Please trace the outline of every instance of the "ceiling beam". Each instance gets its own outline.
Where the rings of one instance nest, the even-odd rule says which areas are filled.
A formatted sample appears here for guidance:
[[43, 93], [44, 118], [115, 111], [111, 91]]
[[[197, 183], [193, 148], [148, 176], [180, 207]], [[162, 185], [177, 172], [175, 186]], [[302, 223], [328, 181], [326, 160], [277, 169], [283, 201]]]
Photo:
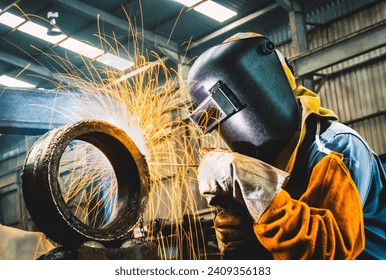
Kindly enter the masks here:
[[297, 77], [304, 77], [308, 75], [311, 75], [317, 71], [339, 63], [368, 52], [386, 45], [386, 37], [384, 36], [386, 33], [386, 20], [353, 33], [319, 48], [304, 52], [297, 56], [290, 59], [291, 63], [293, 63], [295, 67]]
[[[55, 0], [55, 2], [63, 6], [71, 9], [76, 10], [81, 13], [89, 16], [95, 18], [98, 14], [102, 20], [112, 25], [113, 26], [125, 31], [128, 32], [130, 27], [128, 21], [120, 18], [109, 13], [77, 0]], [[162, 36], [156, 34], [150, 31], [143, 29], [139, 27], [135, 27], [138, 34], [143, 35], [145, 41], [151, 42], [157, 47], [161, 48], [165, 55], [161, 60], [165, 61], [169, 59], [175, 60], [176, 57], [181, 57], [179, 53], [179, 45], [175, 42]], [[127, 73], [127, 76], [135, 76], [138, 72], [136, 69], [135, 71]], [[123, 78], [119, 79], [122, 80]]]
[[36, 63], [33, 63], [29, 60], [27, 60], [17, 56], [11, 54], [0, 50], [0, 60], [9, 64], [32, 72], [35, 73], [47, 82], [47, 80], [53, 80], [64, 83], [65, 84], [69, 84], [73, 82], [74, 81], [64, 75], [62, 75], [59, 73], [53, 73], [47, 69], [47, 68]]
[[293, 10], [292, 5], [292, 1], [290, 0], [276, 0], [277, 3], [288, 12], [292, 11]]
[[[308, 51], [309, 47], [307, 34], [307, 30], [305, 22], [305, 17], [302, 5], [294, 1], [293, 0], [291, 9], [288, 12], [290, 29], [291, 31], [291, 47], [294, 54], [295, 55]], [[312, 90], [314, 89], [314, 82], [312, 77], [303, 77], [302, 81], [302, 85]]]
[[[102, 20], [108, 23], [117, 28], [127, 31], [129, 30], [129, 22], [127, 21], [95, 7], [87, 4], [81, 1], [75, 0], [56, 0], [54, 1], [64, 7], [72, 9], [90, 17], [95, 18], [99, 15]], [[177, 53], [178, 51], [178, 44], [175, 42], [152, 32], [141, 28], [136, 26], [136, 31], [141, 35], [143, 34], [145, 40], [153, 43], [157, 46], [161, 46]]]
[[302, 8], [301, 5], [297, 4], [298, 3], [293, 3], [292, 10], [289, 11], [289, 18], [291, 34], [292, 44], [292, 48], [294, 52], [296, 55], [308, 50], [308, 48], [307, 31], [305, 21], [305, 16]]
[[280, 4], [275, 3], [248, 15], [227, 25], [208, 35], [201, 38], [194, 42], [189, 46], [189, 50], [193, 49], [201, 45], [222, 35], [227, 32], [232, 30], [238, 27], [259, 17], [265, 14], [270, 12], [280, 6], [278, 5]]
[[6, 62], [7, 63], [21, 68], [22, 69], [28, 69], [28, 70], [43, 76], [52, 78], [53, 76], [51, 72], [44, 67], [40, 65], [32, 63], [28, 60], [22, 58], [11, 54], [0, 50], [0, 61]]

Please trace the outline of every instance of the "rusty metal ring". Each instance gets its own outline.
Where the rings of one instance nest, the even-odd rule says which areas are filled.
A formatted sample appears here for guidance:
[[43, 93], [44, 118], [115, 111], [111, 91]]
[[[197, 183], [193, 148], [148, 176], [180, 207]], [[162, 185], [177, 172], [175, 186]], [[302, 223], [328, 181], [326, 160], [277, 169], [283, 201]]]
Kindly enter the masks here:
[[[150, 183], [147, 163], [144, 157], [133, 142], [124, 131], [106, 122], [97, 120], [83, 120], [48, 132], [38, 139], [28, 153], [24, 166], [22, 177], [22, 186], [25, 203], [31, 217], [40, 230], [44, 232], [49, 238], [60, 244], [68, 246], [76, 246], [88, 240], [94, 240], [110, 246], [120, 243], [127, 237], [128, 233], [137, 223], [147, 203]], [[117, 191], [117, 205], [110, 221], [104, 226], [100, 228], [95, 228], [80, 221], [68, 208], [62, 196], [58, 176], [60, 160], [67, 146], [74, 140], [80, 140], [92, 144], [102, 152], [110, 162], [115, 174], [118, 186]]]

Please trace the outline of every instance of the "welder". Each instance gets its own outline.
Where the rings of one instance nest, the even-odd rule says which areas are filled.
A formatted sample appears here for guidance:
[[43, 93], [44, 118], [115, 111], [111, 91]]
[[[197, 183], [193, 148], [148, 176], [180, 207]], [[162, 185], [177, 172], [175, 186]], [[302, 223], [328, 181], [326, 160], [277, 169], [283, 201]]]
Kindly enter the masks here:
[[189, 91], [195, 103], [190, 119], [204, 134], [216, 130], [230, 149], [215, 149], [204, 152], [198, 170], [199, 189], [210, 205], [217, 207], [218, 211], [214, 222], [220, 253], [227, 259], [386, 259], [386, 176], [378, 157], [358, 133], [340, 122], [334, 112], [320, 106], [320, 97], [310, 90], [296, 83], [291, 65], [270, 40], [261, 35], [253, 33], [239, 33], [203, 53], [192, 66], [188, 78]]

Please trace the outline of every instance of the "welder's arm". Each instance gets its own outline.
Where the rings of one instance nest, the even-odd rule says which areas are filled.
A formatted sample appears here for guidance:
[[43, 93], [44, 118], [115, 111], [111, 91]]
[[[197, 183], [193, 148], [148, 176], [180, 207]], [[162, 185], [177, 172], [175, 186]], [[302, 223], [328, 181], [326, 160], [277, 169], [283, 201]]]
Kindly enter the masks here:
[[364, 226], [362, 210], [359, 194], [346, 166], [342, 162], [341, 158], [333, 153], [325, 157], [314, 167], [307, 190], [299, 200], [293, 200], [285, 190], [281, 191], [272, 201], [258, 222], [254, 224], [254, 231], [262, 245], [272, 253], [275, 259], [354, 259], [361, 253], [365, 246], [364, 233]]
[[209, 204], [222, 206], [221, 204], [230, 199], [234, 200], [242, 207], [246, 207], [253, 221], [257, 222], [272, 200], [280, 191], [282, 186], [286, 183], [288, 175], [289, 174], [259, 160], [241, 154], [229, 152], [222, 150], [214, 150], [207, 153], [203, 158], [199, 166], [198, 175], [199, 187], [201, 194], [207, 198]]
[[199, 169], [199, 185], [201, 193], [208, 199], [209, 203], [215, 205], [224, 200], [219, 198], [231, 198], [247, 208], [254, 221], [253, 229], [261, 244], [272, 254], [275, 259], [352, 259], [358, 256], [364, 247], [364, 228], [362, 208], [357, 189], [351, 178], [348, 170], [339, 156], [333, 153], [325, 157], [314, 167], [307, 190], [299, 200], [293, 200], [286, 191], [280, 188], [285, 182], [285, 174], [257, 160], [236, 154], [218, 151], [217, 153], [209, 153], [203, 159]]

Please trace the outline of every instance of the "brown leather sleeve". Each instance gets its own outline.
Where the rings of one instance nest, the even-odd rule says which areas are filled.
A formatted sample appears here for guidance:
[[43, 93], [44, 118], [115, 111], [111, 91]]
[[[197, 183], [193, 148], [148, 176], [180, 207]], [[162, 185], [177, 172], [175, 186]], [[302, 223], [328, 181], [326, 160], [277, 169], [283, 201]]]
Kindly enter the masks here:
[[311, 175], [307, 190], [299, 200], [292, 199], [286, 190], [282, 190], [274, 199], [261, 218], [258, 223], [254, 224], [254, 231], [261, 244], [272, 253], [275, 259], [354, 259], [361, 253], [365, 245], [362, 207], [357, 189], [346, 167], [338, 155], [332, 153], [321, 160], [315, 167]]

